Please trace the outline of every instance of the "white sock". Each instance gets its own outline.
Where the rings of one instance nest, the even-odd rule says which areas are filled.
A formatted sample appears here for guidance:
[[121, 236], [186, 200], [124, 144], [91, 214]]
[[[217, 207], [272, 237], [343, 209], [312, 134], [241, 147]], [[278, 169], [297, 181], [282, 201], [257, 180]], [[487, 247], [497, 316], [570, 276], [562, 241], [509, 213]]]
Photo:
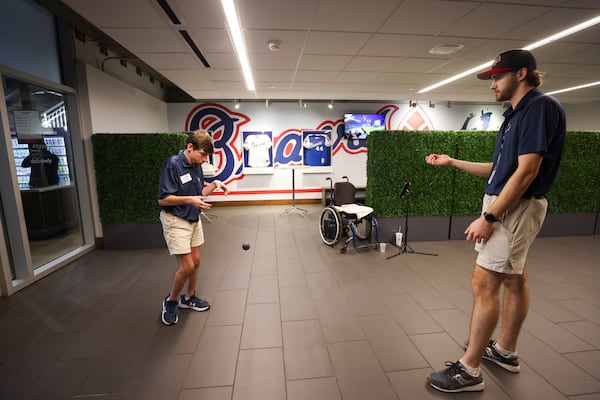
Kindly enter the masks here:
[[478, 377], [480, 374], [480, 369], [479, 367], [475, 368], [471, 367], [464, 362], [462, 357], [459, 361], [463, 366], [469, 375], [473, 376], [474, 377]]
[[494, 343], [494, 347], [498, 353], [504, 357], [510, 357], [515, 356], [518, 354], [516, 352], [512, 352], [505, 349], [500, 346], [497, 341]]

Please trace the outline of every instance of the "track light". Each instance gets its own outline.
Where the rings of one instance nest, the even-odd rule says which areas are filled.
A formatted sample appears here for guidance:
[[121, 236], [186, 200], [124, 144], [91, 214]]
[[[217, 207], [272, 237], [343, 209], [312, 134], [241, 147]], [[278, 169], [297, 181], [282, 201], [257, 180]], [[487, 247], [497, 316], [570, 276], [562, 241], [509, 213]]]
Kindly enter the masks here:
[[235, 109], [239, 109], [240, 107], [240, 105], [239, 100], [234, 100], [234, 107]]
[[304, 102], [300, 99], [298, 102], [298, 106], [301, 108], [306, 108], [306, 103]]
[[431, 108], [435, 108], [435, 104], [433, 103], [431, 102], [433, 101], [429, 101], [429, 107]]
[[416, 107], [417, 105], [417, 103], [412, 101], [413, 100], [409, 100], [409, 107]]
[[271, 103], [269, 99], [266, 99], [265, 102], [265, 106], [266, 108], [270, 107]]
[[333, 109], [334, 107], [334, 101], [332, 100], [328, 103], [328, 107], [329, 109]]

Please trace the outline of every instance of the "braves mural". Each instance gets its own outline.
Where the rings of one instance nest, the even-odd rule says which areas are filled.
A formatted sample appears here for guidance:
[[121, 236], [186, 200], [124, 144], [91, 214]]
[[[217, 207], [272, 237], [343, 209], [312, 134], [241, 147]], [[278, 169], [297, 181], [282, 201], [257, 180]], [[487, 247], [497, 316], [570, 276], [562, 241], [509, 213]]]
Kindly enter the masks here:
[[[190, 131], [201, 129], [211, 132], [215, 143], [215, 152], [212, 157], [211, 163], [215, 166], [217, 172], [215, 176], [206, 180], [217, 179], [227, 183], [243, 178], [243, 153], [242, 134], [245, 125], [251, 121], [250, 116], [234, 111], [223, 105], [215, 103], [204, 103], [194, 107], [187, 116], [185, 124], [185, 130]], [[292, 128], [279, 132], [273, 132], [273, 167], [303, 165], [303, 133], [306, 129]], [[387, 105], [380, 108], [376, 113], [385, 115], [385, 129], [402, 130], [433, 130], [433, 124], [422, 106], [410, 107], [407, 112], [401, 115], [399, 106], [394, 105]], [[367, 153], [367, 140], [349, 140], [345, 138], [344, 131], [343, 119], [333, 121], [326, 119], [310, 130], [330, 132], [332, 157], [341, 152], [352, 155], [356, 154]]]

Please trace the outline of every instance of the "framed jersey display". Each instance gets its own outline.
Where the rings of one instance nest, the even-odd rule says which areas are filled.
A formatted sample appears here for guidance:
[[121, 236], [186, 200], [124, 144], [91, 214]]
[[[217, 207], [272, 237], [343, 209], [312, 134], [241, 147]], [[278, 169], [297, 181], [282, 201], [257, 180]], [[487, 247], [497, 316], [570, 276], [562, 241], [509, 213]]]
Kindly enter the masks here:
[[272, 173], [273, 161], [273, 147], [272, 132], [262, 131], [256, 132], [243, 132], [242, 137], [242, 143], [244, 159], [244, 169], [245, 173]]
[[303, 142], [303, 165], [313, 167], [313, 172], [328, 172], [331, 168], [331, 131], [315, 130], [306, 130], [302, 132]]

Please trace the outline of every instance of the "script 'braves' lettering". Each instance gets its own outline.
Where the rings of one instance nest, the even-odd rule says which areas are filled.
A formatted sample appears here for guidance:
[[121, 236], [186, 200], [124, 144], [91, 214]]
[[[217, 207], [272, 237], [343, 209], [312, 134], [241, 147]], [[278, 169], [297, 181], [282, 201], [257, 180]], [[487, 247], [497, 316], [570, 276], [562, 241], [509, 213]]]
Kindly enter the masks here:
[[[185, 131], [204, 129], [210, 132], [215, 142], [215, 151], [210, 161], [214, 166], [217, 172], [214, 177], [205, 179], [209, 181], [216, 179], [228, 183], [242, 178], [244, 158], [242, 135], [243, 127], [251, 121], [250, 117], [244, 114], [233, 111], [223, 105], [214, 103], [203, 103], [193, 108], [188, 114], [185, 124]], [[279, 133], [273, 132], [273, 166], [300, 165], [303, 161], [303, 129], [289, 128]], [[331, 132], [331, 154], [334, 155], [341, 151], [350, 154], [367, 153], [367, 140], [347, 140], [344, 136], [344, 130], [343, 119], [334, 121], [328, 120], [322, 122], [316, 126], [314, 130]], [[393, 110], [384, 107], [380, 112], [386, 114]]]

